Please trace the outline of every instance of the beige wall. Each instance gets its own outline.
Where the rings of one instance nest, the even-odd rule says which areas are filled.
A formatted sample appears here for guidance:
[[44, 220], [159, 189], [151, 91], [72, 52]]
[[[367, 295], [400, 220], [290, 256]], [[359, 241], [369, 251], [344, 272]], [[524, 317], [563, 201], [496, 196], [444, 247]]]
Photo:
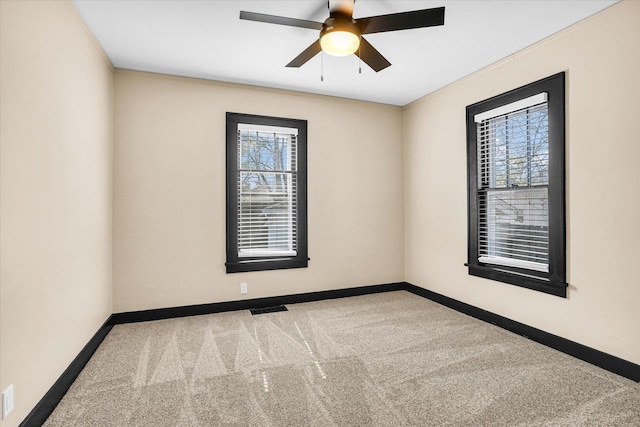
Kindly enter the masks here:
[[[403, 233], [402, 110], [398, 107], [334, 98], [153, 74], [118, 70], [115, 79], [114, 197], [114, 311], [118, 312], [308, 292], [399, 281], [403, 280]], [[309, 268], [301, 269], [225, 274], [225, 112], [238, 112], [308, 120], [308, 180]], [[248, 282], [248, 294], [240, 295], [239, 282]]]
[[75, 13], [65, 2], [55, 1], [28, 2], [1, 0], [0, 5], [0, 92], [0, 352], [0, 390], [14, 384], [15, 409], [1, 425], [5, 427], [17, 426], [40, 399], [111, 313], [111, 254], [112, 108], [113, 74], [110, 65], [86, 33]]
[[[640, 82], [640, 1], [624, 1], [595, 16], [492, 66], [440, 90], [404, 108], [405, 163], [405, 278], [409, 282], [640, 364], [640, 166]], [[467, 255], [465, 106], [561, 71], [567, 71], [567, 214], [569, 298], [565, 299], [468, 275], [465, 265]]]

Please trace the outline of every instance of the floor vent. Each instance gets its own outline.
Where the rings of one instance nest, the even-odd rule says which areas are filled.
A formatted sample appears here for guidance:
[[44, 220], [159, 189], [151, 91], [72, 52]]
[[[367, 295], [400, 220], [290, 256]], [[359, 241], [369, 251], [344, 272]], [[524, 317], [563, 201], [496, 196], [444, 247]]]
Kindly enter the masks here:
[[258, 308], [250, 309], [252, 315], [253, 315], [276, 312], [287, 311], [289, 310], [284, 305], [280, 305], [278, 306], [263, 308]]

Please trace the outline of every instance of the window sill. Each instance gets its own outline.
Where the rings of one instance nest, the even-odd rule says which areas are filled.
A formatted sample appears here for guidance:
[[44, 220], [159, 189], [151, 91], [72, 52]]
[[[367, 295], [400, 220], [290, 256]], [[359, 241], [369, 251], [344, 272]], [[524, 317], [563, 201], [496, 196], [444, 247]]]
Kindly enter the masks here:
[[248, 260], [232, 262], [226, 262], [226, 272], [229, 273], [276, 270], [281, 269], [304, 268], [308, 267], [308, 258], [288, 258]]
[[485, 278], [522, 287], [553, 295], [566, 298], [567, 294], [566, 290], [568, 286], [568, 283], [554, 282], [544, 278], [539, 278], [532, 276], [504, 270], [499, 268], [486, 266], [465, 264], [468, 268], [469, 275]]

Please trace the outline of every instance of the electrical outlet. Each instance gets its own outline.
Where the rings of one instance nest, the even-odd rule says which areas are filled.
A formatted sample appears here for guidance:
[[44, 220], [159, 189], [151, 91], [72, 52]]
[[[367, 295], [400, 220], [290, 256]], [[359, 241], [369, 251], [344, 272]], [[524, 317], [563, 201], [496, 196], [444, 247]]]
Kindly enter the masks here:
[[13, 409], [14, 407], [13, 385], [10, 385], [2, 394], [2, 419], [5, 419]]
[[240, 284], [240, 290], [241, 294], [246, 294], [248, 291], [247, 287], [247, 283], [243, 282], [241, 283]]

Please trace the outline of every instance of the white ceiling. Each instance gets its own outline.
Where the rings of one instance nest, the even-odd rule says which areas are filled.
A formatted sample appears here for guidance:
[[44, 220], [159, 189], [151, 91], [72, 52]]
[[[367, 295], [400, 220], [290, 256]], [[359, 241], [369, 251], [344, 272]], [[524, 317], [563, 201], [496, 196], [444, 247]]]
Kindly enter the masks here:
[[[617, 0], [439, 0], [356, 0], [354, 18], [445, 6], [445, 26], [366, 35], [367, 40], [391, 62], [392, 66], [377, 73], [362, 63], [362, 73], [358, 74], [358, 58], [354, 55], [339, 58], [321, 53], [300, 68], [285, 68], [286, 64], [317, 39], [317, 31], [238, 19], [241, 10], [323, 22], [328, 15], [327, 2], [322, 0], [295, 1], [195, 0], [72, 0], [81, 15], [116, 68], [129, 69], [294, 90], [384, 103], [402, 106], [530, 45], [617, 2]], [[321, 61], [324, 67], [324, 81], [320, 81]]]

